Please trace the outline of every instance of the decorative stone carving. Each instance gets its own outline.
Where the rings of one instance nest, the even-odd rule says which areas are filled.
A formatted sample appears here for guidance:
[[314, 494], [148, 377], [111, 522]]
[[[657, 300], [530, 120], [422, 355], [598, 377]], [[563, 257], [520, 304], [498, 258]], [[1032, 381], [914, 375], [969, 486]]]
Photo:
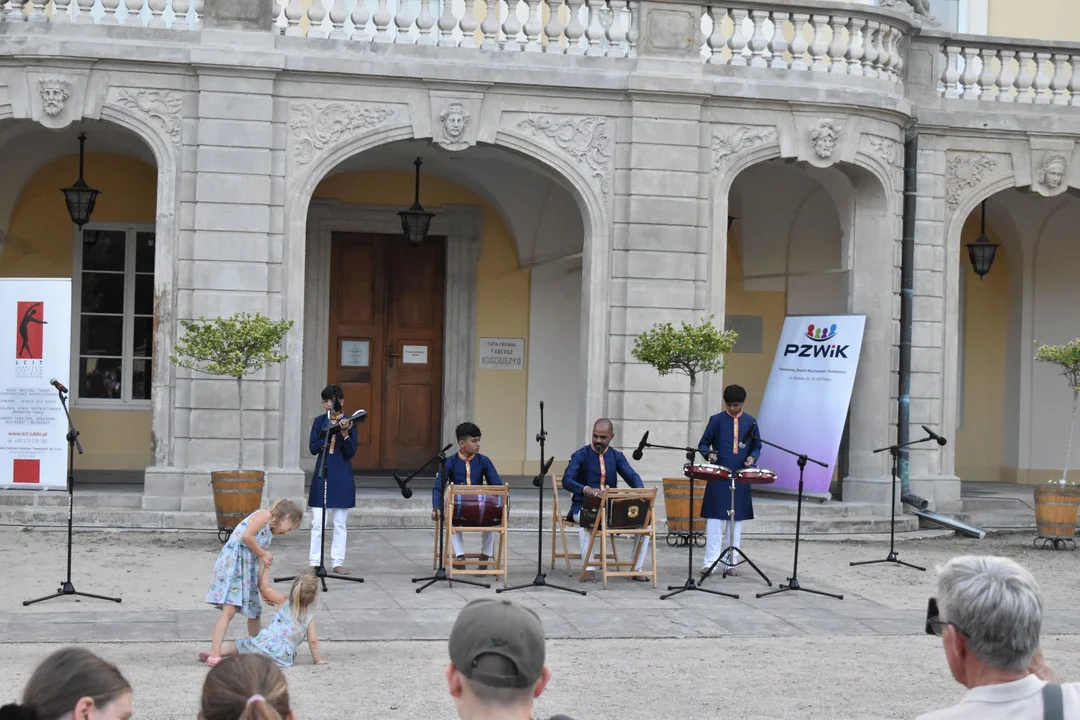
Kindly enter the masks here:
[[899, 143], [892, 139], [876, 135], [866, 135], [867, 141], [873, 153], [890, 165], [898, 164], [897, 162], [900, 155], [899, 150]]
[[1057, 189], [1065, 179], [1068, 171], [1068, 159], [1064, 154], [1058, 153], [1050, 153], [1045, 157], [1037, 174], [1039, 184], [1051, 191]]
[[899, 9], [903, 11], [912, 12], [917, 15], [924, 18], [934, 24], [939, 24], [936, 18], [931, 13], [930, 0], [880, 0], [879, 5], [881, 7], [893, 9]]
[[821, 119], [810, 132], [810, 141], [815, 154], [822, 159], [828, 159], [832, 157], [834, 151], [841, 132], [843, 128], [830, 119]]
[[70, 90], [70, 83], [67, 79], [56, 76], [46, 76], [39, 79], [39, 91], [44, 112], [50, 117], [55, 117], [63, 111], [65, 101], [69, 98]]
[[437, 144], [449, 150], [455, 151], [467, 148], [470, 144], [466, 134], [466, 130], [471, 119], [472, 115], [461, 102], [453, 101], [446, 106], [439, 115], [439, 122], [441, 126], [441, 137], [436, 140]]
[[987, 155], [963, 153], [950, 156], [947, 160], [946, 171], [946, 200], [950, 210], [955, 210], [959, 205], [965, 191], [975, 187], [981, 182], [985, 173], [996, 168], [998, 161]]
[[182, 95], [178, 92], [164, 90], [143, 90], [135, 91], [124, 89], [119, 91], [115, 103], [147, 117], [152, 123], [157, 125], [177, 144], [181, 142], [182, 119]]
[[744, 125], [732, 127], [727, 133], [716, 133], [712, 139], [713, 169], [717, 171], [725, 158], [741, 151], [768, 141], [775, 137], [777, 131], [775, 127], [752, 127]]
[[288, 120], [288, 126], [296, 139], [295, 158], [300, 165], [306, 164], [314, 158], [316, 152], [344, 135], [356, 135], [372, 130], [386, 123], [394, 114], [394, 108], [375, 106], [352, 106], [341, 103], [291, 103], [290, 110], [295, 114]]
[[518, 122], [519, 127], [528, 128], [534, 137], [546, 137], [577, 162], [586, 166], [588, 173], [599, 186], [603, 195], [606, 199], [611, 190], [611, 162], [613, 158], [613, 141], [607, 130], [607, 118], [591, 116], [587, 117], [558, 117], [544, 114], [536, 115], [530, 113], [525, 120]]

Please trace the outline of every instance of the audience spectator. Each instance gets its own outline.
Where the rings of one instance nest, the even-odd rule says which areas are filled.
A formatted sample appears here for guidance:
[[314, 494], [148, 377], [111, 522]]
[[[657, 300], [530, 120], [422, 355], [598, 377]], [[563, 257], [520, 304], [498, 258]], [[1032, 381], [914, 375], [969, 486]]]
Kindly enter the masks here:
[[198, 720], [296, 720], [290, 706], [288, 690], [284, 674], [268, 656], [255, 654], [246, 654], [223, 659], [210, 670], [204, 682]]
[[1042, 601], [1040, 590], [1033, 576], [1017, 563], [1007, 558], [965, 556], [952, 559], [940, 569], [936, 598], [931, 598], [928, 609], [926, 631], [941, 637], [947, 662], [955, 680], [969, 689], [958, 705], [920, 716], [919, 720], [1057, 720], [1080, 717], [1080, 683], [1057, 685], [1053, 672], [1043, 659], [1040, 644]]
[[115, 720], [127, 720], [132, 717], [133, 707], [132, 688], [116, 667], [83, 648], [71, 647], [54, 652], [38, 665], [24, 688], [22, 703], [5, 705], [0, 710], [0, 720]]
[[[531, 720], [534, 700], [540, 696], [553, 673], [545, 664], [545, 638], [542, 622], [534, 611], [501, 599], [479, 599], [468, 604], [460, 613], [453, 626], [449, 640], [450, 663], [446, 671], [449, 692], [454, 699], [461, 720]], [[572, 720], [562, 714], [549, 720]]]

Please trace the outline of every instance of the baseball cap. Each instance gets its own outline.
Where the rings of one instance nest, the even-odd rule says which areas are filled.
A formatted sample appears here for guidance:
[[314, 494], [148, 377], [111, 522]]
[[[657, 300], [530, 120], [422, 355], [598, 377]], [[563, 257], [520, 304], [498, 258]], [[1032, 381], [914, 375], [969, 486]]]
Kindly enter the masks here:
[[[460, 612], [450, 633], [449, 644], [450, 660], [466, 678], [489, 687], [518, 688], [532, 687], [539, 679], [545, 663], [545, 640], [543, 626], [539, 616], [531, 610], [504, 599], [486, 598], [471, 602]], [[509, 675], [496, 675], [477, 669], [477, 660], [487, 654], [498, 655], [510, 662], [514, 669]]]

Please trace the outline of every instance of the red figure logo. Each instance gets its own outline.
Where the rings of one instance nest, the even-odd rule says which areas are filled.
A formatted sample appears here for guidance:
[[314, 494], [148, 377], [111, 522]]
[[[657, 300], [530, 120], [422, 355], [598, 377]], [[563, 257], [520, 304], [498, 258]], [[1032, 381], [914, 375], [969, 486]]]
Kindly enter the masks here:
[[13, 483], [19, 483], [36, 484], [40, 483], [40, 459], [13, 459]]
[[16, 342], [17, 354], [15, 359], [32, 360], [41, 360], [43, 356], [43, 325], [47, 324], [44, 318], [44, 302], [27, 302], [19, 301], [17, 305], [17, 322], [18, 336]]

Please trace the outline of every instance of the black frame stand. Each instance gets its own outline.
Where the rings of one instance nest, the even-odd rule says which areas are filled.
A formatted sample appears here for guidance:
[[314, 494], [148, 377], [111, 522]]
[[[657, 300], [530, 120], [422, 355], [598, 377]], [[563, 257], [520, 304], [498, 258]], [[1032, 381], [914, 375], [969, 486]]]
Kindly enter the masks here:
[[497, 588], [495, 593], [499, 593], [533, 587], [546, 587], [567, 592], [572, 592], [585, 596], [587, 591], [551, 584], [546, 581], [546, 573], [542, 572], [543, 558], [543, 544], [544, 528], [543, 515], [544, 479], [554, 459], [553, 457], [545, 461], [545, 452], [547, 432], [545, 428], [544, 417], [544, 402], [540, 401], [540, 431], [535, 438], [540, 445], [540, 473], [533, 479], [533, 483], [538, 489], [539, 504], [538, 509], [537, 556], [537, 572], [535, 578], [529, 583], [509, 587]]
[[121, 603], [123, 599], [76, 591], [72, 581], [73, 510], [74, 486], [73, 461], [75, 449], [81, 455], [83, 451], [79, 439], [79, 433], [73, 425], [66, 401], [65, 392], [61, 387], [57, 387], [60, 402], [67, 418], [69, 428], [66, 438], [68, 445], [67, 489], [69, 498], [67, 544], [67, 570], [66, 579], [62, 581], [57, 592], [47, 596], [22, 602], [24, 607], [29, 605], [63, 596], [72, 596], [85, 597]]
[[[685, 474], [689, 481], [689, 524], [690, 540], [687, 544], [688, 552], [688, 575], [683, 585], [676, 585], [668, 586], [669, 593], [660, 596], [660, 599], [666, 599], [688, 591], [696, 591], [735, 599], [739, 599], [739, 595], [699, 587], [694, 579], [693, 556], [693, 534], [694, 477], [691, 471], [686, 471]], [[645, 442], [639, 447], [644, 448], [655, 448], [684, 451], [688, 463], [693, 464], [698, 452], [697, 448], [658, 445]]]
[[799, 469], [799, 475], [796, 530], [793, 570], [791, 576], [786, 584], [780, 584], [778, 589], [756, 594], [757, 599], [789, 591], [801, 591], [842, 600], [844, 595], [834, 594], [801, 586], [797, 578], [801, 523], [801, 513], [804, 485], [804, 472], [807, 461], [828, 469], [829, 465], [799, 453], [761, 439], [762, 443], [776, 449], [797, 457], [797, 462]]
[[900, 448], [934, 440], [936, 438], [928, 437], [901, 444], [896, 444], [882, 448], [876, 449], [872, 452], [878, 453], [888, 450], [892, 457], [892, 464], [891, 468], [892, 476], [890, 499], [891, 512], [890, 517], [890, 545], [887, 557], [883, 559], [864, 561], [851, 562], [850, 566], [874, 564], [889, 562], [925, 572], [926, 568], [903, 561], [898, 558], [898, 554], [895, 550], [895, 533], [896, 511], [896, 485], [898, 473], [898, 458]]
[[[463, 584], [487, 588], [491, 587], [490, 583], [486, 583], [464, 579], [450, 578], [443, 563], [445, 555], [445, 506], [439, 509], [438, 518], [438, 566], [434, 575], [416, 578], [412, 578], [411, 583], [425, 582], [426, 584], [416, 589], [416, 593], [420, 593], [427, 588], [437, 582], [444, 581], [450, 584], [457, 582]], [[447, 473], [446, 468], [447, 457], [446, 452], [453, 446], [452, 443], [447, 445], [407, 478], [399, 483], [406, 497], [411, 497], [411, 493], [406, 484], [434, 462], [439, 461], [440, 497], [445, 495]]]
[[[703, 573], [698, 581], [698, 587], [709, 577], [723, 560], [725, 556], [730, 556], [731, 562], [725, 565], [725, 569], [721, 578], [727, 578], [731, 568], [744, 563], [748, 564], [759, 574], [769, 587], [773, 587], [771, 581], [745, 553], [734, 544], [735, 487], [737, 471], [733, 471], [730, 481], [730, 502], [728, 514], [728, 529], [727, 538], [728, 546], [722, 550], [719, 556], [709, 568]], [[739, 554], [743, 559], [737, 560], [735, 553]]]
[[[335, 430], [329, 425], [323, 437], [323, 443], [318, 458], [323, 488], [321, 523], [320, 563], [315, 569], [315, 575], [320, 579], [323, 592], [328, 592], [326, 578], [363, 583], [365, 578], [359, 577], [346, 576], [326, 571], [325, 562], [326, 524], [328, 489], [327, 462], [330, 440], [333, 435], [340, 432], [340, 427]], [[288, 576], [286, 577], [274, 578], [274, 582], [293, 581], [298, 576]]]

